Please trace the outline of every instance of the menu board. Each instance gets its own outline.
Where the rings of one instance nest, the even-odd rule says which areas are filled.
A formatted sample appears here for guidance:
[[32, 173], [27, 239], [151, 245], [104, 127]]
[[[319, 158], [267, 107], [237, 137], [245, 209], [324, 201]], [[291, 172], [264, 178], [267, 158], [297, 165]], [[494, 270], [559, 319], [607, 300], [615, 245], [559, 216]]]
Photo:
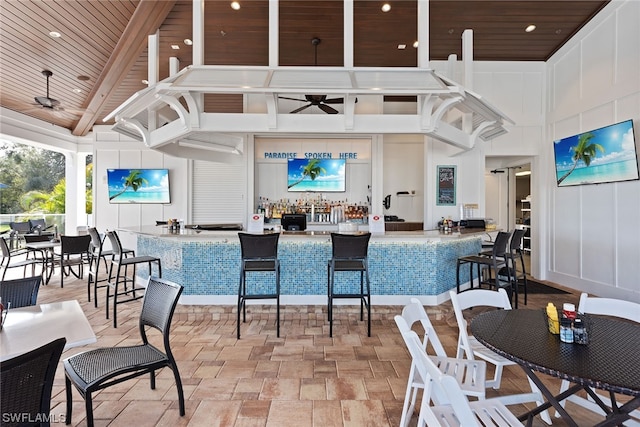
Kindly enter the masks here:
[[439, 206], [456, 206], [456, 182], [455, 180], [456, 166], [447, 166], [439, 165], [437, 168], [437, 181], [436, 204]]

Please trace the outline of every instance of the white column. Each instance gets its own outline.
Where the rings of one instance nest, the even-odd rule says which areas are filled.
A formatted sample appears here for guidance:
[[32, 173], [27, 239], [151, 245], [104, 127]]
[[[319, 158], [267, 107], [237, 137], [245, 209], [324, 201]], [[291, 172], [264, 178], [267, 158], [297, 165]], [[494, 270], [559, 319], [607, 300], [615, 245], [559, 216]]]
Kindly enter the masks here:
[[148, 36], [148, 76], [147, 78], [149, 86], [156, 84], [159, 80], [159, 29], [155, 33]]
[[169, 60], [169, 76], [172, 76], [178, 73], [180, 64], [179, 59], [176, 57], [170, 57]]
[[473, 90], [473, 30], [469, 29], [463, 30], [462, 39], [462, 59], [464, 71], [464, 77], [463, 85], [466, 89]]
[[354, 65], [354, 14], [353, 9], [354, 5], [353, 0], [344, 0], [344, 10], [343, 14], [344, 18], [344, 32], [343, 39], [344, 47], [343, 45], [344, 53], [343, 66], [346, 68], [352, 68]]
[[[79, 199], [78, 178], [81, 169], [84, 175], [84, 167], [81, 168], [78, 161], [78, 154], [71, 152], [65, 152], [65, 178], [66, 182], [65, 197], [65, 234], [75, 234], [78, 223], [78, 213], [81, 208], [84, 212], [85, 203], [81, 204]], [[84, 198], [84, 193], [82, 197]]]
[[192, 61], [193, 65], [204, 65], [204, 0], [193, 0], [192, 15], [192, 39], [193, 43], [192, 48]]
[[270, 0], [269, 3], [269, 67], [277, 67], [279, 64], [279, 0]]
[[418, 0], [417, 8], [418, 20], [417, 24], [418, 44], [418, 68], [429, 68], [429, 0]]

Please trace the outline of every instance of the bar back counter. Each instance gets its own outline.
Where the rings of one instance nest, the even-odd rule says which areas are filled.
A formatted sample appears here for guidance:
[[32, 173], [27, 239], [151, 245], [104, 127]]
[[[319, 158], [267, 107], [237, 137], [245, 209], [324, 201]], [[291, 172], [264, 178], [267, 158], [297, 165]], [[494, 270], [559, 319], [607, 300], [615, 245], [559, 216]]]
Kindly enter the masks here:
[[[424, 304], [435, 305], [448, 299], [448, 290], [456, 288], [456, 262], [458, 257], [480, 252], [484, 230], [459, 233], [443, 234], [435, 231], [405, 231], [373, 233], [369, 245], [369, 268], [371, 280], [372, 305], [399, 305], [407, 303], [409, 297], [418, 297]], [[136, 238], [137, 254], [161, 257], [164, 278], [182, 284], [184, 289], [180, 302], [184, 304], [236, 304], [239, 280], [241, 256], [238, 231], [186, 229], [171, 234], [166, 227], [143, 226], [143, 227], [119, 229], [119, 233], [132, 233]], [[278, 258], [281, 264], [281, 292], [283, 304], [327, 304], [327, 263], [331, 256], [330, 232], [307, 231], [303, 232], [283, 232], [279, 240]], [[461, 283], [469, 282], [469, 271], [462, 272]], [[342, 280], [352, 280], [348, 276]], [[261, 285], [258, 277], [256, 285]]]

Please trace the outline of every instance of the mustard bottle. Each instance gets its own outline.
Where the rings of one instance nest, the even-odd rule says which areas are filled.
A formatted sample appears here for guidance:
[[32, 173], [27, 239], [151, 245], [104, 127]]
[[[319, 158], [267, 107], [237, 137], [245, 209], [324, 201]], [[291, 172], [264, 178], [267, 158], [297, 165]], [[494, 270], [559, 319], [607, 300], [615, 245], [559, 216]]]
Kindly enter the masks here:
[[549, 302], [546, 308], [548, 323], [548, 328], [550, 333], [555, 334], [559, 334], [559, 322], [557, 309], [553, 303]]

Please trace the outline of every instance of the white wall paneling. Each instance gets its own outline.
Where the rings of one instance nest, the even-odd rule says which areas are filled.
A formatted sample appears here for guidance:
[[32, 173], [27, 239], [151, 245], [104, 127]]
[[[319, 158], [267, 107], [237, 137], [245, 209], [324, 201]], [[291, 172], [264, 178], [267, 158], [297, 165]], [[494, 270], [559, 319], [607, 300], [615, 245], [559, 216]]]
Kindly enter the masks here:
[[[622, 0], [610, 3], [548, 61], [548, 74], [551, 79], [547, 94], [549, 100], [548, 123], [550, 141], [631, 118], [634, 122], [637, 141], [640, 119], [640, 1]], [[640, 208], [640, 181], [557, 188], [554, 180], [543, 183], [549, 190], [546, 194], [549, 205], [549, 246], [547, 275], [549, 279], [593, 294], [640, 301], [640, 283], [637, 279], [640, 274], [640, 223], [635, 219]], [[552, 167], [554, 163], [553, 150], [544, 150], [541, 159]]]

